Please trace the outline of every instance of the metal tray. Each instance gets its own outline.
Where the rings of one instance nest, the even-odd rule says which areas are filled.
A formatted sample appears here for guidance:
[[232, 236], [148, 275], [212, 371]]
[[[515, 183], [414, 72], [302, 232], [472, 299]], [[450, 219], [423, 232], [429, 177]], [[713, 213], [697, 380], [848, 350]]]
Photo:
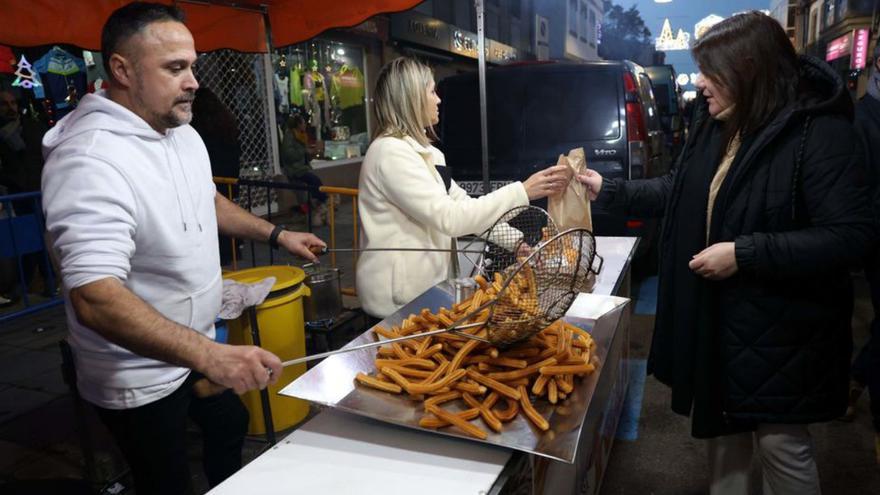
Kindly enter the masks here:
[[[597, 355], [601, 364], [594, 373], [576, 382], [575, 389], [566, 400], [554, 406], [544, 399], [535, 402], [535, 408], [549, 421], [550, 429], [542, 433], [520, 414], [515, 420], [505, 424], [502, 432], [496, 433], [475, 421], [490, 434], [486, 440], [475, 439], [453, 427], [435, 430], [420, 427], [418, 422], [424, 413], [420, 403], [403, 397], [356, 385], [354, 378], [358, 372], [374, 373], [375, 348], [331, 356], [284, 388], [279, 393], [389, 423], [437, 434], [452, 436], [514, 449], [570, 463], [574, 460], [581, 428], [593, 398], [593, 394], [600, 375], [607, 366], [617, 364], [605, 362], [608, 349], [629, 299], [617, 297], [591, 294], [580, 294], [564, 319], [590, 332], [597, 344]], [[409, 315], [427, 308], [434, 312], [443, 306], [449, 307], [453, 299], [452, 288], [446, 281], [427, 291], [380, 324], [388, 327], [399, 324]], [[373, 332], [367, 331], [348, 345], [352, 346], [374, 341]], [[430, 442], [430, 436], [426, 435], [425, 440]]]

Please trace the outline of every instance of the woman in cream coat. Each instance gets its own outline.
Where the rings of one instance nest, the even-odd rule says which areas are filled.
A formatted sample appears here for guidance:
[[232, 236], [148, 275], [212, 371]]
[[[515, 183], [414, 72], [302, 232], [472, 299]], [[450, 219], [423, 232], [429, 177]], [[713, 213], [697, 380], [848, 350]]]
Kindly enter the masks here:
[[[449, 178], [443, 153], [431, 145], [432, 126], [439, 122], [439, 102], [431, 69], [413, 58], [399, 58], [384, 66], [378, 77], [374, 103], [378, 131], [366, 154], [360, 175], [358, 200], [362, 233], [361, 248], [395, 247], [437, 249], [450, 249], [452, 239], [465, 235], [482, 233], [507, 211], [515, 207], [527, 205], [529, 201], [562, 192], [570, 179], [569, 167], [554, 166], [533, 175], [524, 182], [515, 182], [478, 198], [472, 198]], [[373, 317], [384, 318], [448, 276], [451, 258], [448, 252], [387, 251], [362, 253], [357, 266], [357, 290], [364, 310]]]

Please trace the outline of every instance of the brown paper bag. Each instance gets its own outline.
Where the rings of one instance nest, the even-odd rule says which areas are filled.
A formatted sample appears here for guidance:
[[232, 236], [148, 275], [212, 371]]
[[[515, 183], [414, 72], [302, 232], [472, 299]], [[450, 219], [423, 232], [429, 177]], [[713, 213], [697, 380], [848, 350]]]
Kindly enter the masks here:
[[559, 159], [557, 164], [564, 164], [570, 166], [575, 174], [564, 191], [559, 195], [548, 198], [548, 206], [549, 214], [556, 224], [559, 231], [575, 228], [585, 228], [592, 231], [592, 224], [589, 195], [587, 187], [576, 179], [576, 174], [583, 173], [587, 170], [585, 155], [583, 148], [577, 148], [569, 152], [568, 156], [560, 155]]

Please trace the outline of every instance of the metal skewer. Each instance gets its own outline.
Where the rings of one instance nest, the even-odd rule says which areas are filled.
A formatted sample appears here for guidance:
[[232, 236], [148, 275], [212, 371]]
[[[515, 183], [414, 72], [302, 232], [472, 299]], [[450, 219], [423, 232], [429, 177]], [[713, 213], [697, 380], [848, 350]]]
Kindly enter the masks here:
[[[486, 322], [473, 323], [435, 330], [423, 333], [417, 333], [409, 335], [355, 346], [289, 360], [282, 363], [282, 367], [286, 367], [338, 354], [356, 351], [360, 350], [389, 344], [401, 341], [426, 337], [443, 333], [456, 333], [460, 330], [478, 327], [486, 325]], [[480, 340], [489, 343], [489, 341], [473, 335], [467, 334], [466, 337], [473, 339]]]
[[358, 252], [381, 251], [396, 251], [419, 252], [454, 252], [472, 254], [484, 254], [484, 251], [468, 250], [455, 250], [447, 248], [366, 248], [317, 248], [312, 251], [317, 255], [320, 255], [329, 253]]

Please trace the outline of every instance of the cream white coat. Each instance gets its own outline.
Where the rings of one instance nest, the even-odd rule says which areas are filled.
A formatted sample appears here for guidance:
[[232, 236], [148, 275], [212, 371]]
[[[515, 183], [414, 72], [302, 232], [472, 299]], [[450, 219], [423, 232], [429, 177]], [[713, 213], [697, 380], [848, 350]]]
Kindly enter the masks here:
[[[472, 198], [453, 181], [447, 192], [437, 168], [446, 165], [444, 154], [432, 146], [422, 146], [413, 138], [380, 137], [371, 144], [364, 159], [359, 180], [359, 205], [362, 248], [391, 247], [449, 249], [453, 238], [465, 235], [481, 233], [492, 226], [507, 210], [530, 203], [522, 182], [512, 183], [479, 198]], [[374, 317], [386, 317], [434, 285], [447, 278], [450, 266], [450, 254], [442, 252], [363, 252], [357, 264], [357, 291], [364, 310]]]

